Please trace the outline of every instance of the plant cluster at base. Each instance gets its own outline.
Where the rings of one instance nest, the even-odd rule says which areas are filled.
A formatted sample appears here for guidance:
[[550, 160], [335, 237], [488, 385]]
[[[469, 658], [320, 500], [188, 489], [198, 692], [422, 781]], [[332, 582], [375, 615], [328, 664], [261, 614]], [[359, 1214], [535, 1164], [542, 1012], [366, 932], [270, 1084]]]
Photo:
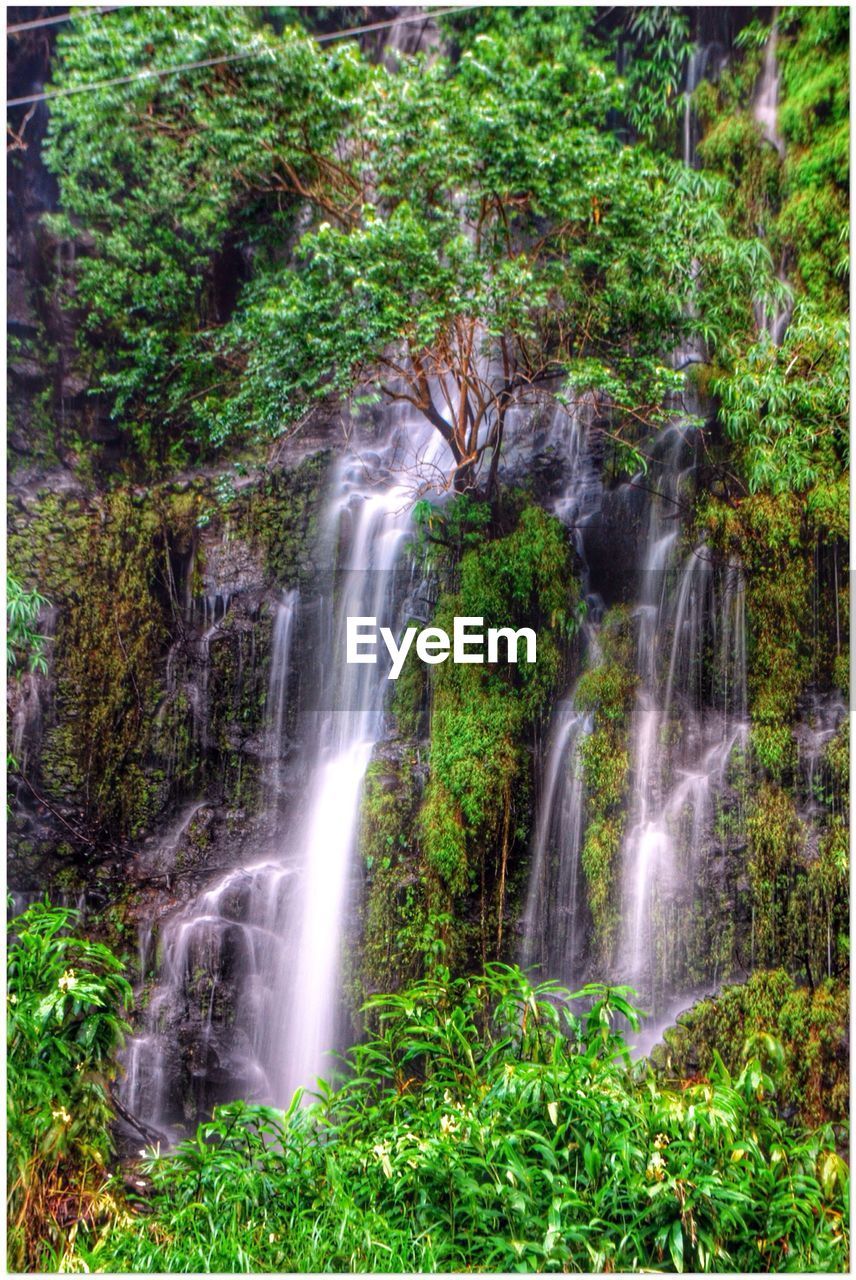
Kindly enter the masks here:
[[[812, 1134], [792, 1130], [777, 1116], [775, 1096], [783, 1052], [770, 1035], [748, 1040], [741, 1068], [730, 1073], [715, 1050], [709, 1077], [666, 1086], [628, 1054], [639, 1019], [627, 989], [593, 985], [573, 994], [551, 982], [533, 987], [520, 969], [492, 963], [478, 976], [452, 979], [445, 968], [399, 993], [368, 1001], [378, 1031], [348, 1054], [338, 1088], [322, 1083], [308, 1107], [298, 1092], [286, 1113], [238, 1101], [218, 1108], [213, 1119], [167, 1156], [151, 1152], [142, 1165], [153, 1186], [147, 1214], [138, 1217], [103, 1190], [100, 1221], [81, 1220], [64, 1264], [66, 1270], [217, 1272], [631, 1270], [650, 1268], [681, 1271], [834, 1270], [846, 1268], [848, 1172], [829, 1126]], [[631, 1030], [626, 1039], [614, 1029], [618, 1019]]]

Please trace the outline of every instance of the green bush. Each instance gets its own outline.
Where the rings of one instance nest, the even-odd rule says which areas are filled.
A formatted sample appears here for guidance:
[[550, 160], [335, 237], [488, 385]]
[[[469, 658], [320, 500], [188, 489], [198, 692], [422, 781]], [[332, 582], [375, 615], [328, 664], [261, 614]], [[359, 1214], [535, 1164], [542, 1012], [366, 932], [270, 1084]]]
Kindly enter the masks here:
[[131, 1005], [131, 987], [121, 974], [121, 964], [105, 946], [66, 935], [76, 916], [75, 911], [38, 903], [11, 922], [7, 969], [7, 1158], [8, 1258], [10, 1269], [54, 1269], [63, 1249], [62, 1223], [90, 1220], [103, 1183], [106, 1160], [112, 1151], [109, 1083], [116, 1073], [115, 1056], [128, 1029], [119, 1011]]
[[747, 1043], [761, 1035], [771, 1035], [780, 1043], [783, 1053], [776, 1100], [783, 1111], [794, 1112], [802, 1125], [847, 1124], [849, 1100], [849, 1081], [846, 1033], [848, 1018], [848, 994], [845, 984], [826, 981], [813, 989], [797, 986], [792, 977], [781, 969], [756, 971], [747, 983], [725, 986], [716, 998], [699, 1002], [665, 1035], [666, 1049], [660, 1060], [673, 1078], [709, 1072], [719, 1056], [730, 1071], [740, 1071]]
[[623, 1271], [643, 1269], [712, 1271], [837, 1270], [847, 1267], [847, 1169], [828, 1130], [813, 1135], [792, 1133], [776, 1116], [774, 1078], [782, 1051], [770, 1040], [733, 1075], [717, 1059], [709, 1079], [672, 1091], [630, 1064], [623, 1041], [611, 1025], [618, 1014], [637, 1025], [626, 990], [592, 986], [574, 996], [550, 983], [533, 989], [519, 970], [491, 964], [478, 976], [450, 981], [447, 973], [368, 1003], [381, 1030], [348, 1056], [349, 1078], [335, 1091], [324, 1086], [315, 1104], [301, 1109], [297, 1097], [285, 1115], [239, 1102], [218, 1109], [213, 1120], [170, 1155], [147, 1161], [155, 1190], [150, 1216], [113, 1224], [79, 1244], [79, 1263], [93, 1269], [150, 1271]]

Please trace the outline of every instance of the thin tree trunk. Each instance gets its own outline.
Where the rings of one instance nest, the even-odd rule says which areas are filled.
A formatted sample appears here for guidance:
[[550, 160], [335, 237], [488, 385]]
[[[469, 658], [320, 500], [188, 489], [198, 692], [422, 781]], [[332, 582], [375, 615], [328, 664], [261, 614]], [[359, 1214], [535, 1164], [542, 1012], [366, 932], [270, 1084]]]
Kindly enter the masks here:
[[501, 957], [504, 916], [504, 907], [510, 828], [510, 790], [506, 787], [505, 796], [503, 822], [503, 835], [498, 896], [497, 959]]

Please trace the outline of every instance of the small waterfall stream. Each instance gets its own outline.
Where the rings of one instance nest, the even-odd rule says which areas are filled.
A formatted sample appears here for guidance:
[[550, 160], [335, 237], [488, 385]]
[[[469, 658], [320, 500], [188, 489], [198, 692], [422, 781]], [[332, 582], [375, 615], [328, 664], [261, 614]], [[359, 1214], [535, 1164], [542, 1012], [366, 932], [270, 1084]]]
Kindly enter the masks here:
[[[219, 1102], [238, 1095], [285, 1106], [298, 1086], [313, 1087], [317, 1075], [330, 1073], [328, 1053], [340, 1043], [340, 952], [350, 894], [362, 782], [375, 745], [383, 735], [387, 665], [345, 663], [346, 618], [373, 617], [397, 633], [418, 575], [401, 561], [419, 469], [438, 465], [443, 447], [436, 432], [421, 421], [398, 415], [372, 453], [348, 452], [335, 468], [321, 535], [329, 568], [311, 600], [286, 591], [274, 608], [263, 748], [265, 826], [255, 858], [245, 859], [164, 920], [157, 943], [157, 979], [149, 995], [142, 1032], [127, 1046], [123, 1097], [132, 1113], [173, 1137]], [[159, 846], [176, 854], [204, 802], [189, 805]], [[193, 718], [202, 734], [206, 731], [205, 685], [200, 680]], [[214, 606], [200, 644], [210, 644], [226, 610]], [[294, 740], [288, 740], [289, 703], [299, 689]], [[141, 971], [144, 977], [154, 947], [150, 936], [141, 942]]]
[[542, 789], [533, 843], [529, 888], [523, 923], [524, 939], [522, 962], [525, 968], [534, 967], [543, 975], [550, 974], [573, 986], [582, 978], [585, 937], [580, 864], [584, 810], [584, 785], [578, 754], [580, 743], [591, 730], [591, 718], [576, 710], [573, 696], [560, 704], [555, 714], [546, 759]]
[[[744, 747], [748, 728], [746, 682], [746, 635], [743, 583], [737, 564], [715, 564], [705, 545], [682, 550], [681, 511], [695, 469], [695, 431], [677, 424], [665, 429], [653, 446], [654, 466], [643, 487], [640, 476], [619, 486], [612, 496], [615, 512], [624, 512], [628, 529], [636, 518], [643, 534], [627, 553], [637, 566], [628, 595], [636, 636], [634, 665], [638, 683], [629, 739], [631, 767], [628, 818], [618, 865], [619, 929], [612, 965], [612, 980], [632, 984], [658, 1028], [692, 998], [697, 981], [687, 975], [681, 950], [692, 913], [704, 911], [703, 891], [718, 801], [729, 790], [728, 770]], [[575, 690], [556, 709], [549, 736], [536, 815], [528, 896], [523, 921], [522, 963], [573, 986], [606, 974], [594, 971], [588, 948], [582, 848], [585, 832], [585, 791], [578, 750], [592, 722], [575, 707]], [[584, 637], [590, 667], [600, 662], [598, 631], [602, 603], [592, 588], [608, 587], [584, 568], [590, 611]], [[587, 551], [586, 522], [578, 519], [576, 487], [585, 469], [576, 464], [568, 475], [568, 490], [556, 507], [569, 514], [582, 556]], [[710, 961], [707, 984], [716, 983], [716, 961]]]

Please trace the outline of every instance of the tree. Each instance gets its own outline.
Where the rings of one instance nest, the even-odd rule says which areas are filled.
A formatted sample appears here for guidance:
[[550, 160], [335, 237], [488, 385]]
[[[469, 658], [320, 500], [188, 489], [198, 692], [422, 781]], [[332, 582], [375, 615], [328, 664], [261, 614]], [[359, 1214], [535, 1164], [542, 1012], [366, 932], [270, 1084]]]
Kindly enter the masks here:
[[[304, 198], [321, 208], [331, 193], [344, 208], [353, 179], [336, 163], [336, 141], [364, 68], [351, 45], [326, 53], [300, 30], [290, 27], [277, 36], [252, 8], [193, 6], [184, 9], [148, 8], [74, 19], [58, 37], [52, 87], [67, 95], [52, 100], [44, 160], [59, 180], [63, 213], [51, 219], [54, 233], [77, 245], [73, 263], [60, 282], [68, 306], [78, 309], [77, 340], [92, 383], [143, 453], [159, 456], [193, 433], [204, 440], [210, 416], [206, 406], [222, 377], [197, 334], [228, 319], [254, 254], [266, 242], [279, 248], [294, 237], [294, 218]], [[74, 89], [116, 79], [126, 81], [83, 93]]]
[[667, 398], [684, 384], [668, 365], [668, 353], [693, 330], [714, 344], [726, 327], [750, 326], [749, 298], [768, 266], [760, 245], [739, 245], [725, 235], [712, 187], [677, 164], [656, 157], [642, 146], [625, 146], [606, 127], [607, 111], [622, 104], [622, 85], [582, 36], [587, 16], [564, 12], [554, 21], [574, 28], [575, 38], [553, 44], [549, 55], [524, 27], [522, 36], [479, 34], [454, 68], [445, 62], [405, 61], [395, 72], [378, 72], [366, 85], [361, 111], [342, 144], [362, 197], [301, 237], [297, 266], [273, 265], [255, 280], [235, 321], [222, 335], [224, 353], [244, 353], [240, 387], [227, 407], [227, 430], [246, 422], [273, 432], [296, 420], [313, 401], [365, 387], [411, 404], [440, 432], [452, 455], [450, 482], [459, 490], [474, 487], [487, 457], [491, 490], [510, 405], [546, 391], [572, 402], [588, 396], [610, 418], [613, 435], [630, 439], [664, 419]]
[[[84, 345], [116, 418], [127, 423], [142, 451], [157, 455], [192, 437], [206, 449], [250, 432], [280, 434], [320, 400], [362, 392], [409, 401], [441, 434], [451, 452], [450, 483], [459, 490], [493, 482], [510, 406], [540, 394], [594, 402], [612, 436], [629, 442], [664, 419], [667, 400], [684, 382], [670, 367], [669, 353], [692, 330], [713, 346], [723, 331], [751, 327], [750, 294], [762, 285], [769, 265], [760, 244], [728, 239], [711, 183], [639, 145], [624, 145], [607, 122], [629, 108], [628, 93], [587, 10], [563, 9], [489, 15], [457, 34], [453, 59], [400, 58], [396, 68], [369, 65], [351, 44], [325, 50], [293, 28], [277, 34], [248, 9], [138, 10], [76, 21], [61, 42], [56, 84], [62, 88], [120, 76], [130, 83], [55, 100], [47, 158], [60, 179], [65, 218], [57, 227], [87, 246], [73, 273], [74, 299], [85, 311]], [[230, 60], [157, 77], [148, 71], [212, 58]]]

